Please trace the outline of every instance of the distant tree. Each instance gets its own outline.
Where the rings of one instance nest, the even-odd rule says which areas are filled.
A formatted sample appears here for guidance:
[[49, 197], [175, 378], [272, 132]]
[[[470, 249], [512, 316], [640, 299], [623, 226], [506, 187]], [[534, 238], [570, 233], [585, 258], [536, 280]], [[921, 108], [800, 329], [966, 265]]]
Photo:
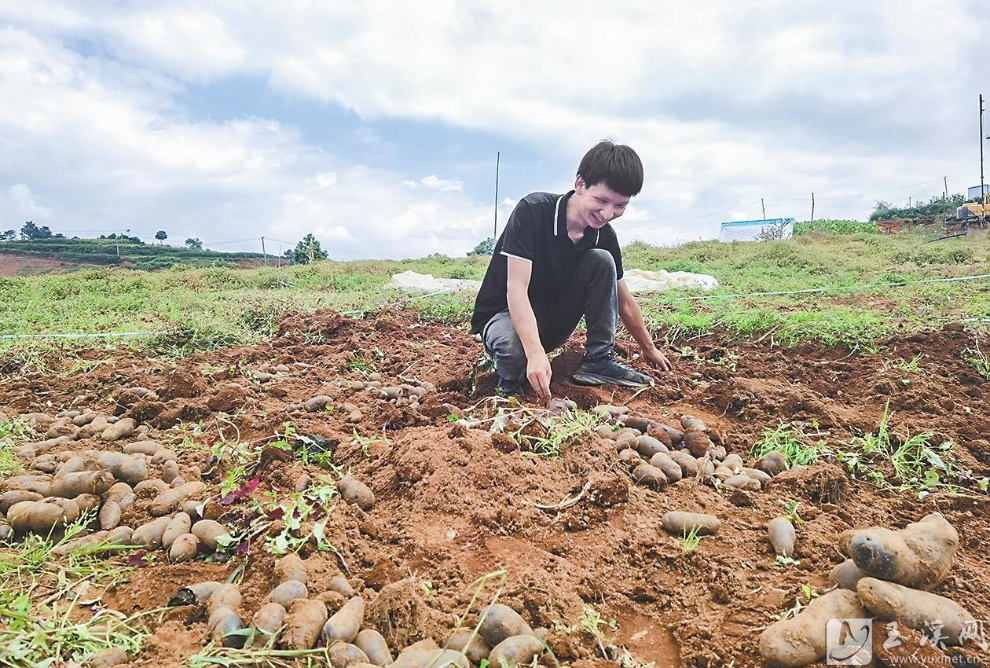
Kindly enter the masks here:
[[39, 227], [32, 221], [27, 221], [22, 227], [20, 231], [20, 236], [22, 240], [26, 240], [50, 238], [52, 237], [52, 233], [48, 226]]
[[0, 233], [0, 239], [11, 240], [16, 239], [17, 235], [16, 231], [12, 229]]
[[467, 253], [468, 256], [481, 255], [492, 255], [496, 241], [493, 237], [489, 237], [481, 242], [471, 251]]
[[155, 239], [161, 242], [164, 242], [167, 238], [167, 233], [163, 230], [159, 230], [155, 235]]
[[328, 258], [328, 253], [322, 249], [319, 241], [315, 238], [313, 234], [307, 234], [297, 245], [292, 254], [292, 259], [295, 264], [306, 264]]
[[185, 240], [185, 244], [189, 249], [202, 250], [203, 248], [203, 243], [197, 238], [188, 238]]

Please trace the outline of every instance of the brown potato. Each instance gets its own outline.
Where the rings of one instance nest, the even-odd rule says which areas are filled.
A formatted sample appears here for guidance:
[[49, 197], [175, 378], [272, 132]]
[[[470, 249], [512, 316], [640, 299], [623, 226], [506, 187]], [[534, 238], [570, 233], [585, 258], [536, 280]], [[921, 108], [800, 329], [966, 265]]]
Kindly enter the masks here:
[[149, 550], [156, 550], [162, 548], [162, 539], [165, 531], [171, 518], [167, 517], [160, 517], [135, 529], [131, 538], [133, 543]]
[[792, 522], [786, 517], [778, 517], [768, 522], [767, 531], [769, 540], [777, 556], [790, 557], [793, 555], [794, 547], [796, 539], [796, 533]]
[[688, 451], [696, 457], [703, 457], [710, 449], [714, 447], [709, 437], [702, 431], [693, 431], [689, 430], [684, 432], [683, 437], [683, 441]]
[[19, 475], [8, 478], [4, 481], [7, 492], [17, 490], [34, 492], [43, 496], [51, 496], [48, 494], [52, 481], [51, 477], [46, 475]]
[[350, 476], [345, 476], [339, 481], [338, 486], [341, 496], [345, 502], [351, 505], [356, 505], [364, 511], [369, 511], [374, 507], [375, 499], [374, 494], [368, 486]]
[[286, 609], [277, 603], [266, 603], [252, 617], [251, 624], [254, 634], [251, 641], [251, 646], [257, 648], [268, 646], [273, 646], [279, 632], [285, 620], [287, 613]]
[[294, 580], [305, 584], [307, 581], [307, 571], [304, 563], [297, 553], [291, 552], [277, 560], [274, 568], [275, 578], [277, 582], [281, 584], [289, 580]]
[[862, 619], [869, 616], [854, 592], [840, 589], [823, 595], [813, 600], [795, 617], [778, 621], [763, 631], [760, 637], [760, 653], [766, 665], [771, 668], [794, 668], [821, 660], [826, 655], [826, 624], [831, 619]]
[[659, 452], [650, 459], [650, 465], [660, 469], [666, 477], [668, 482], [672, 484], [681, 480], [683, 476], [683, 472], [680, 466], [665, 453]]
[[88, 658], [85, 663], [86, 668], [102, 668], [120, 665], [128, 663], [130, 659], [126, 651], [120, 648], [111, 647], [97, 652]]
[[63, 556], [75, 551], [94, 548], [102, 543], [107, 539], [109, 532], [105, 531], [98, 532], [77, 538], [59, 544], [52, 549], [52, 553], [61, 556]]
[[134, 491], [129, 484], [122, 482], [117, 482], [103, 495], [104, 503], [111, 501], [117, 502], [121, 506], [121, 510], [125, 508], [125, 501], [129, 496], [133, 502]]
[[363, 598], [359, 596], [355, 596], [347, 601], [343, 607], [328, 619], [322, 630], [322, 638], [327, 646], [336, 641], [353, 642], [362, 626], [365, 609], [365, 604]]
[[393, 662], [393, 658], [384, 637], [376, 630], [372, 629], [364, 629], [359, 632], [354, 640], [354, 644], [363, 651], [366, 656], [369, 663], [380, 666], [385, 666]]
[[347, 668], [352, 665], [364, 663], [368, 663], [368, 658], [366, 654], [354, 644], [342, 642], [334, 642], [328, 649], [328, 653], [330, 660], [330, 665], [334, 668]]
[[136, 422], [130, 418], [124, 418], [113, 424], [105, 428], [100, 435], [100, 439], [106, 441], [113, 441], [128, 437], [133, 434], [136, 427]]
[[632, 475], [634, 481], [640, 484], [656, 489], [660, 489], [668, 485], [668, 480], [663, 470], [649, 464], [641, 463], [636, 466]]
[[786, 460], [783, 454], [778, 451], [771, 451], [759, 459], [755, 464], [755, 468], [762, 470], [772, 476], [776, 476], [782, 472], [787, 468]]
[[18, 489], [5, 492], [0, 496], [0, 514], [5, 515], [10, 507], [17, 503], [24, 501], [39, 501], [44, 498], [42, 494], [26, 490]]
[[842, 553], [854, 560], [858, 568], [868, 576], [926, 590], [933, 588], [947, 576], [952, 565], [959, 540], [958, 534], [952, 525], [939, 513], [933, 513], [896, 531], [880, 527], [844, 531], [839, 538], [839, 548]]
[[389, 668], [469, 668], [469, 664], [466, 658], [459, 652], [453, 650], [433, 649], [408, 649], [399, 654], [395, 662], [390, 664]]
[[869, 577], [864, 577], [857, 582], [856, 589], [859, 599], [867, 609], [885, 620], [895, 620], [909, 628], [928, 631], [937, 627], [945, 644], [956, 645], [960, 644], [960, 635], [965, 628], [972, 628], [976, 623], [972, 615], [963, 607], [947, 598], [928, 592], [909, 588], [898, 584]]
[[219, 541], [224, 537], [230, 537], [227, 529], [221, 524], [213, 520], [204, 519], [198, 521], [191, 527], [191, 531], [200, 541], [204, 549], [211, 552], [217, 549]]
[[125, 454], [142, 454], [148, 456], [152, 456], [159, 450], [163, 448], [161, 444], [155, 441], [149, 440], [141, 440], [125, 445], [122, 450]]
[[528, 665], [546, 649], [542, 640], [533, 634], [513, 636], [505, 639], [493, 648], [488, 658], [491, 665], [496, 666], [507, 665], [511, 668]]
[[6, 516], [8, 524], [17, 532], [31, 532], [45, 535], [53, 529], [62, 527], [75, 521], [79, 516], [79, 509], [70, 499], [52, 498], [41, 501], [25, 501], [13, 504], [8, 510]]
[[480, 635], [472, 630], [466, 629], [453, 633], [444, 648], [455, 650], [464, 654], [472, 664], [478, 664], [483, 659], [487, 659], [491, 651], [491, 649]]
[[855, 591], [858, 581], [866, 576], [855, 564], [853, 560], [847, 559], [832, 569], [827, 578], [829, 585], [836, 585], [840, 588]]
[[[761, 485], [759, 481], [747, 475], [741, 473], [728, 476], [723, 482], [726, 486], [749, 491], [761, 491]], [[718, 471], [716, 471], [716, 476], [718, 475]]]
[[190, 533], [184, 533], [174, 538], [169, 549], [169, 561], [172, 563], [181, 563], [194, 559], [198, 552], [199, 540], [196, 536]]
[[329, 591], [337, 593], [347, 598], [355, 597], [355, 591], [345, 577], [339, 576], [336, 577], [332, 578], [327, 587]]
[[100, 508], [101, 500], [98, 495], [85, 493], [72, 498], [72, 499], [79, 508], [81, 513], [96, 511]]
[[670, 450], [659, 440], [649, 435], [642, 435], [637, 438], [635, 442], [636, 450], [647, 459], [651, 458], [658, 453], [666, 453]]
[[241, 592], [237, 586], [229, 583], [221, 583], [214, 588], [206, 601], [206, 609], [208, 614], [212, 615], [217, 609], [226, 608], [233, 610], [237, 610], [240, 606], [242, 599]]
[[211, 613], [208, 624], [209, 633], [215, 642], [224, 647], [241, 649], [244, 645], [246, 637], [243, 633], [239, 633], [243, 628], [243, 623], [237, 614], [232, 609], [220, 607]]
[[532, 629], [515, 610], [503, 604], [494, 603], [488, 606], [480, 613], [481, 622], [478, 630], [481, 636], [490, 647], [494, 647], [507, 638], [512, 636], [532, 634]]
[[293, 650], [313, 648], [319, 639], [323, 628], [327, 620], [327, 608], [322, 602], [309, 599], [297, 599], [293, 603], [285, 620], [285, 628], [282, 635], [281, 641], [285, 649]]
[[162, 541], [163, 547], [170, 548], [174, 542], [180, 535], [191, 533], [192, 522], [190, 517], [187, 513], [179, 512], [170, 520], [163, 534]]
[[664, 530], [679, 535], [685, 535], [696, 529], [696, 535], [713, 535], [717, 533], [722, 522], [712, 515], [675, 511], [664, 513], [661, 522]]
[[159, 494], [150, 505], [149, 510], [152, 515], [159, 516], [174, 512], [186, 501], [195, 496], [202, 494], [206, 487], [205, 483], [198, 481], [193, 481], [176, 488], [169, 489]]
[[292, 601], [301, 598], [308, 598], [308, 591], [305, 584], [296, 580], [286, 580], [271, 591], [268, 597], [269, 601], [277, 603], [286, 608], [290, 607]]

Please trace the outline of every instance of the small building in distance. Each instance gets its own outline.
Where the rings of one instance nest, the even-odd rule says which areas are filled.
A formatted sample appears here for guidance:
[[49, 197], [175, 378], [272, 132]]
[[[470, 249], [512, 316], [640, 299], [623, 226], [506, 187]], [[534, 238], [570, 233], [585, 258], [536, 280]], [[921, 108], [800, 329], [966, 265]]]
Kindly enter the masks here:
[[793, 227], [795, 220], [791, 218], [777, 218], [756, 220], [725, 222], [721, 223], [719, 239], [721, 242], [744, 241], [764, 241], [790, 239], [793, 235]]

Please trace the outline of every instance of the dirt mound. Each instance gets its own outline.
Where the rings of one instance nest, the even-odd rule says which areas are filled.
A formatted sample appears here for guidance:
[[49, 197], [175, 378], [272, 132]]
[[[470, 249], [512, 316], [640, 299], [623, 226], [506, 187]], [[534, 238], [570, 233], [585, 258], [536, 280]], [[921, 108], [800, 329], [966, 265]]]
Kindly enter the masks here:
[[[960, 494], [879, 491], [871, 481], [853, 479], [834, 461], [781, 475], [762, 492], [735, 492], [690, 478], [657, 491], [634, 484], [612, 441], [591, 432], [559, 443], [559, 458], [523, 453], [511, 433], [512, 407], [490, 399], [495, 376], [478, 368], [481, 348], [465, 330], [419, 323], [414, 314], [401, 312], [361, 321], [332, 313], [287, 316], [271, 343], [194, 355], [167, 369], [123, 352], [86, 370], [40, 378], [11, 375], [0, 389], [0, 412], [11, 414], [106, 408], [150, 426], [150, 436], [179, 445], [184, 438], [214, 446], [237, 442], [263, 449], [256, 494], [292, 492], [300, 476], [320, 474], [317, 464], [273, 445], [293, 434], [305, 435], [374, 491], [377, 503], [369, 513], [341, 502], [328, 511], [326, 533], [336, 552], [303, 549], [314, 592], [341, 574], [370, 601], [387, 595], [407, 602], [405, 615], [390, 621], [403, 642], [429, 637], [441, 643], [481, 590], [482, 606], [493, 598], [498, 570], [507, 573], [499, 600], [520, 612], [531, 626], [543, 628], [558, 659], [576, 666], [614, 665], [602, 655], [619, 646], [640, 661], [666, 666], [758, 666], [757, 633], [803, 598], [805, 586], [822, 592], [830, 569], [841, 561], [835, 539], [844, 529], [871, 525], [902, 526], [938, 509], [961, 534], [957, 567], [936, 592], [959, 601], [978, 619], [990, 619], [990, 562], [986, 496], [965, 480]], [[675, 425], [683, 412], [702, 418], [715, 441], [752, 464], [749, 449], [770, 428], [797, 421], [831, 446], [876, 430], [889, 401], [892, 429], [900, 437], [930, 431], [936, 443], [954, 442], [960, 469], [977, 478], [990, 475], [990, 418], [982, 406], [987, 385], [961, 357], [973, 337], [955, 329], [883, 340], [876, 355], [806, 345], [791, 350], [708, 335], [691, 341], [691, 354], [674, 359], [676, 369], [647, 391], [576, 386], [567, 379], [582, 356], [579, 336], [554, 358], [552, 391], [586, 409], [602, 404], [627, 405], [632, 413]], [[176, 589], [197, 580], [224, 579], [239, 562], [167, 564], [163, 558], [136, 570], [102, 602], [127, 614], [164, 605]], [[131, 665], [173, 666], [204, 646], [205, 620], [175, 608]], [[721, 530], [689, 551], [661, 528], [660, 519], [668, 509], [707, 513], [722, 520]], [[779, 566], [764, 533], [767, 521], [784, 513], [784, 502], [801, 504], [795, 564]], [[272, 559], [259, 539], [251, 545], [244, 569], [244, 608], [255, 611], [272, 586]], [[211, 472], [209, 448], [179, 447], [181, 464], [199, 466], [218, 500], [224, 471]], [[231, 503], [220, 510], [221, 521], [242, 522], [248, 504]], [[619, 339], [620, 352], [636, 367], [631, 340]], [[122, 388], [153, 389], [149, 399], [122, 395]], [[313, 397], [327, 397], [322, 410], [306, 410]], [[511, 421], [494, 435], [490, 425], [503, 418]], [[921, 356], [916, 370], [899, 363]]]

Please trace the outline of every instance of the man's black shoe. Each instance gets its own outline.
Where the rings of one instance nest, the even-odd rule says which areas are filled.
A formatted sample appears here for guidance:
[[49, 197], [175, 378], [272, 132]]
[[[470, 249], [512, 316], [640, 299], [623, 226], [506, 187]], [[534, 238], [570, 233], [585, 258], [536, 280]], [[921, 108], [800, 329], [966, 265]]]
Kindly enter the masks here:
[[513, 396], [522, 398], [523, 394], [523, 385], [521, 380], [511, 381], [507, 381], [500, 376], [499, 377], [495, 387], [495, 394], [504, 398], [509, 398]]
[[618, 361], [612, 355], [601, 360], [591, 361], [583, 360], [572, 377], [575, 383], [582, 385], [594, 385], [611, 384], [639, 388], [653, 385], [653, 380], [648, 376], [638, 372]]

